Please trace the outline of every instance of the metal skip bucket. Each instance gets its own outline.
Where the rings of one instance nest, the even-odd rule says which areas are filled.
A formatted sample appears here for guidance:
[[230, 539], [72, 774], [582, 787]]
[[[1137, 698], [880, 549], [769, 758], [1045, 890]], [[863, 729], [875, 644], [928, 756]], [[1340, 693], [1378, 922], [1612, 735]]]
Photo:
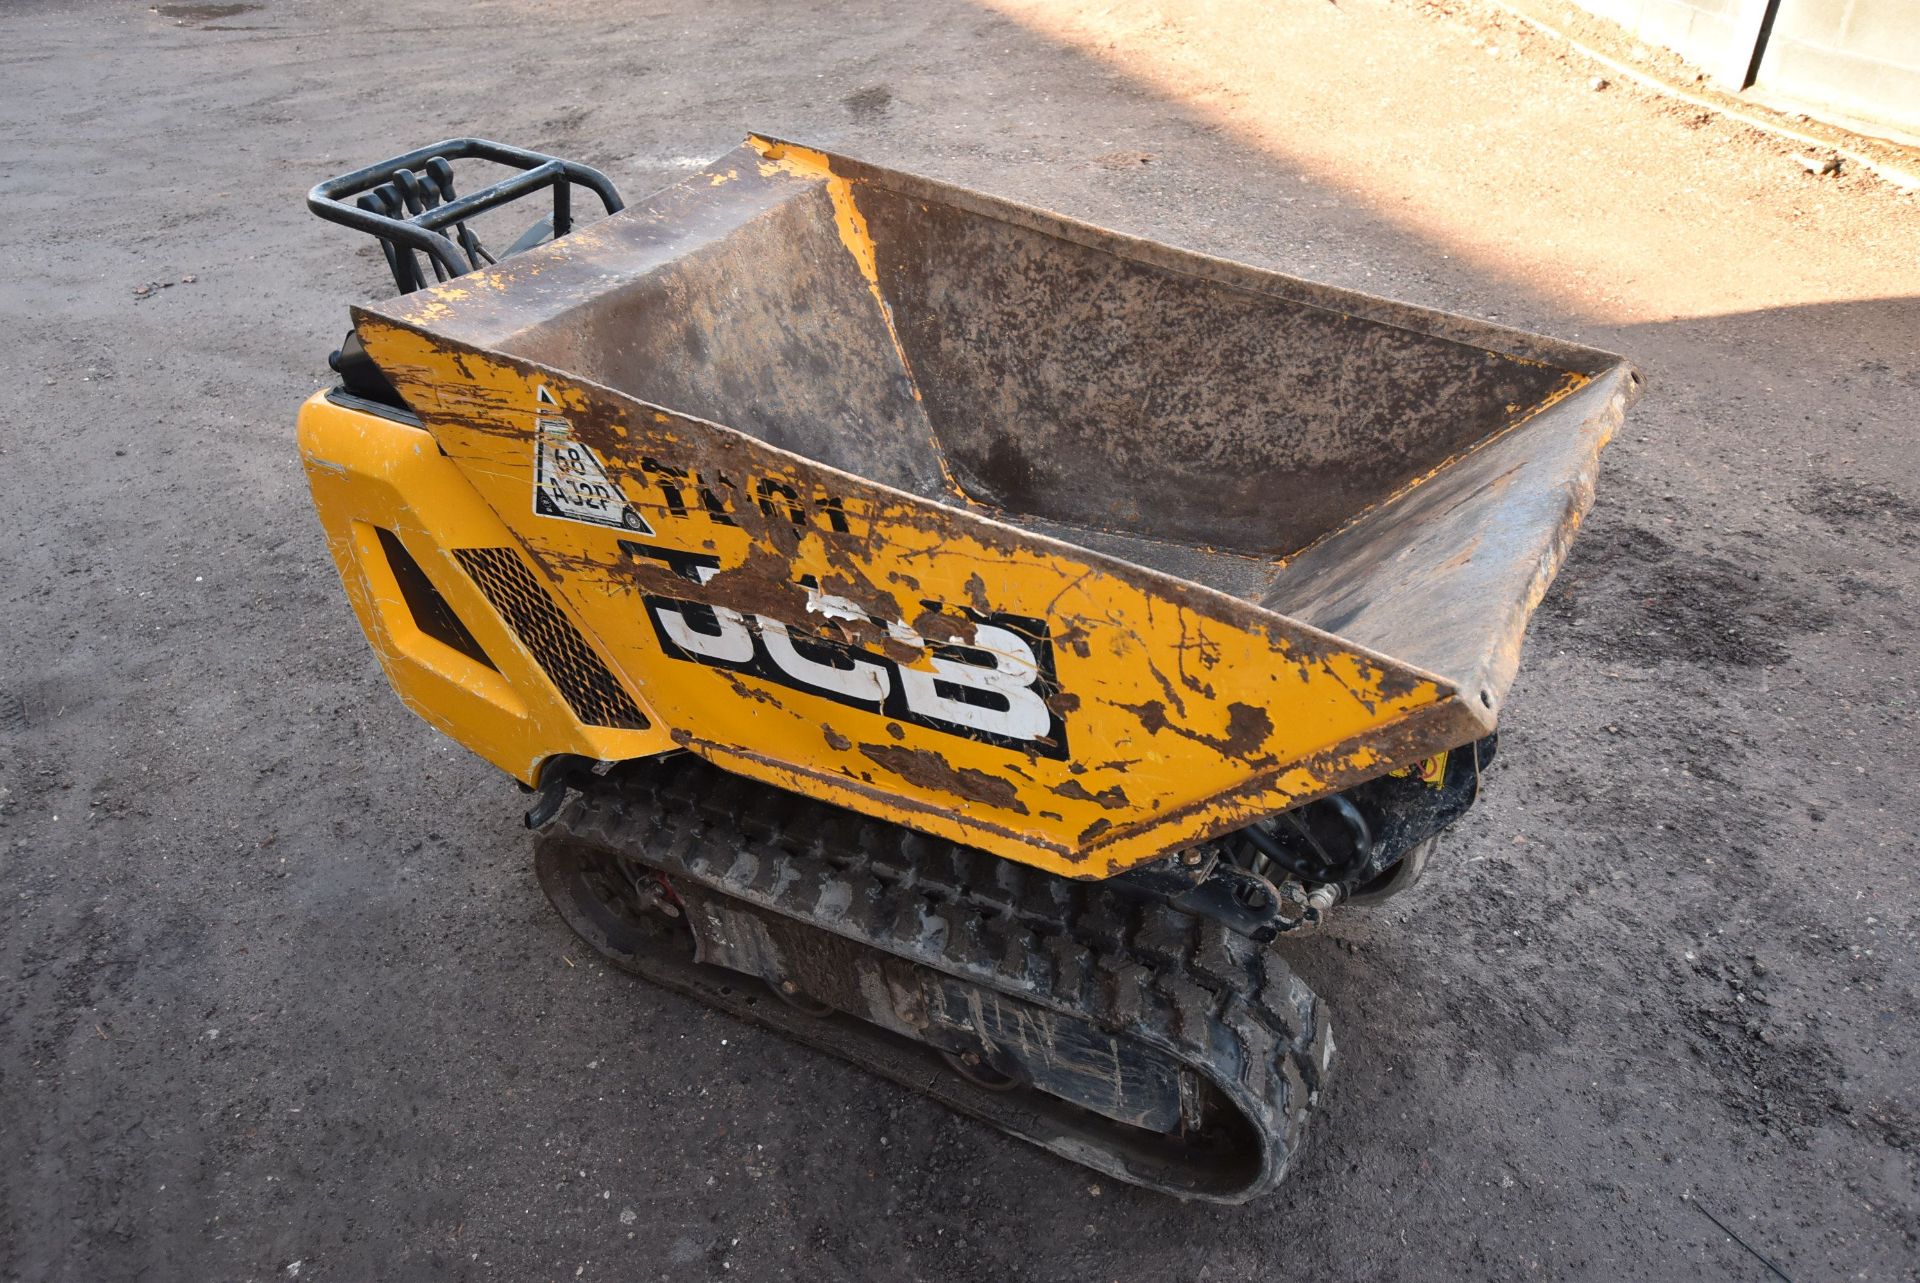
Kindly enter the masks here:
[[777, 140], [756, 137], [696, 175], [561, 239], [440, 285], [355, 309], [356, 331], [467, 493], [457, 520], [439, 497], [355, 472], [345, 439], [331, 441], [313, 487], [337, 550], [372, 499], [415, 556], [480, 585], [563, 692], [584, 661], [539, 622], [553, 611], [618, 695], [613, 722], [570, 699], [466, 741], [525, 780], [558, 751], [611, 759], [688, 748], [733, 771], [1073, 877], [1102, 877], [1486, 736], [1514, 676], [1524, 628], [1591, 500], [1598, 456], [1639, 385], [1620, 357], [1207, 257]]

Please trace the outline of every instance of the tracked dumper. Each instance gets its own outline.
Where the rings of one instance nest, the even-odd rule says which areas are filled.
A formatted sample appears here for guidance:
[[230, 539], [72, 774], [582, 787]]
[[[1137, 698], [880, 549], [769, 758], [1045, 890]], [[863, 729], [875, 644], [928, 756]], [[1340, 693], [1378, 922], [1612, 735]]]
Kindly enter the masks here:
[[[1604, 353], [1206, 257], [773, 138], [758, 138], [630, 209], [596, 170], [477, 139], [450, 140], [319, 185], [314, 210], [379, 238], [399, 295], [356, 307], [331, 386], [302, 409], [299, 437], [313, 496], [354, 610], [407, 706], [530, 789], [539, 881], [571, 928], [616, 965], [866, 1067], [1090, 1168], [1182, 1197], [1238, 1202], [1272, 1188], [1295, 1152], [1334, 1055], [1328, 1012], [1276, 947], [1341, 906], [1404, 891], [1479, 789], [1526, 625], [1592, 497], [1598, 456], [1639, 385], [1622, 360]], [[552, 209], [495, 262], [475, 228], [484, 215], [532, 200]], [[484, 163], [506, 174], [460, 195], [454, 174]], [[579, 196], [606, 213], [576, 220]]]

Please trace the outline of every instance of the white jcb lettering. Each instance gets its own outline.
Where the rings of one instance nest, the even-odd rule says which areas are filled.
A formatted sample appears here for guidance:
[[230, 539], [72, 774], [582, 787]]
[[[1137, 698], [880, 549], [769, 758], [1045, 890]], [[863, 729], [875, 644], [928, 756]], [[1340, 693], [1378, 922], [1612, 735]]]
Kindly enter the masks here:
[[[919, 715], [1015, 739], [1032, 740], [1046, 735], [1052, 719], [1048, 707], [1033, 687], [1041, 674], [1033, 650], [1021, 636], [1001, 627], [978, 625], [970, 648], [990, 655], [991, 667], [962, 662], [934, 654], [928, 656], [931, 672], [903, 665], [897, 670], [908, 706]], [[990, 703], [978, 703], [942, 695], [937, 687], [941, 684], [987, 693]], [[900, 625], [888, 629], [895, 636], [918, 637]], [[1003, 702], [1005, 709], [991, 706]]]
[[785, 673], [805, 685], [856, 700], [878, 704], [886, 698], [891, 688], [886, 668], [854, 659], [847, 669], [809, 659], [797, 651], [784, 623], [755, 615], [755, 621], [769, 657]]
[[[673, 643], [685, 651], [703, 658], [723, 663], [744, 664], [753, 660], [755, 650], [754, 639], [745, 619], [739, 612], [718, 605], [708, 607], [718, 628], [713, 632], [697, 629], [690, 623], [682, 609], [663, 605], [655, 608], [661, 626]], [[717, 568], [703, 566], [695, 571], [703, 584], [717, 573]]]
[[[1056, 722], [1041, 693], [1042, 667], [1029, 640], [1007, 627], [977, 622], [970, 639], [951, 646], [934, 644], [901, 622], [883, 624], [891, 640], [922, 654], [913, 664], [807, 636], [804, 628], [798, 640], [785, 622], [716, 605], [703, 606], [654, 598], [649, 602], [664, 636], [687, 659], [757, 672], [791, 685], [880, 710], [900, 708], [913, 719], [1023, 742], [1047, 740]], [[812, 589], [807, 611], [828, 619], [880, 624], [856, 604]], [[692, 571], [702, 585], [719, 573], [716, 567], [698, 566]]]
[[711, 633], [695, 629], [680, 610], [671, 608], [660, 609], [661, 625], [671, 640], [684, 651], [708, 659], [725, 663], [747, 663], [754, 656], [754, 640], [744, 618], [736, 612], [724, 607], [715, 606], [710, 608], [718, 629]]

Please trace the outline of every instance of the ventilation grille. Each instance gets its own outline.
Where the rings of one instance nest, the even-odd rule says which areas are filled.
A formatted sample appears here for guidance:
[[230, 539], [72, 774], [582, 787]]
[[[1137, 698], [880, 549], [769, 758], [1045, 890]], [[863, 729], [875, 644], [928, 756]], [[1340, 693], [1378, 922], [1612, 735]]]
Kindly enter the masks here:
[[454, 556], [510, 626], [566, 700], [576, 717], [583, 723], [619, 729], [644, 729], [650, 724], [608, 668], [558, 608], [515, 551], [508, 548], [455, 549]]

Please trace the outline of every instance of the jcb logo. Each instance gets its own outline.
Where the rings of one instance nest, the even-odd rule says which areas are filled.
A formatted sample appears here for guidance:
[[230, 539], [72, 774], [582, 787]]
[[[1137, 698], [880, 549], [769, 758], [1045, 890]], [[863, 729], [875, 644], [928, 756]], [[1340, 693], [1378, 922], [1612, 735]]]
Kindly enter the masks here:
[[[845, 641], [795, 628], [779, 620], [687, 599], [650, 595], [643, 598], [661, 648], [669, 657], [747, 674], [901, 721], [973, 739], [1063, 759], [1067, 753], [1065, 725], [1053, 706], [1058, 693], [1052, 650], [1044, 622], [1011, 615], [964, 612], [973, 634], [968, 644], [925, 639], [901, 622], [875, 619], [850, 602], [811, 590], [810, 610], [823, 619], [860, 620], [885, 630], [889, 641], [925, 653], [926, 667], [911, 666]], [[627, 554], [664, 563], [692, 584], [704, 584], [719, 572], [718, 558], [621, 540]]]

